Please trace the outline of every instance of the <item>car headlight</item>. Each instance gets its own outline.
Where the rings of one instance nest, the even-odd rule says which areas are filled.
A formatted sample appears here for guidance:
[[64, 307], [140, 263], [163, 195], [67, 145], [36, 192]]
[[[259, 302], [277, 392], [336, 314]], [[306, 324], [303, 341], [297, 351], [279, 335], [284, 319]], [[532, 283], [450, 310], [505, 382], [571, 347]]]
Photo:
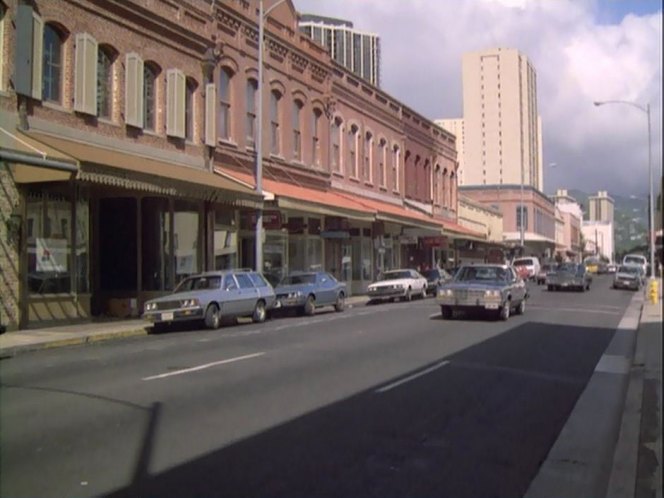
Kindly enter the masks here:
[[453, 291], [450, 289], [440, 289], [438, 293], [439, 296], [444, 297], [450, 297], [453, 295]]
[[146, 303], [145, 306], [145, 310], [148, 311], [156, 310], [157, 306], [156, 303]]
[[185, 299], [187, 300], [183, 300], [181, 306], [185, 308], [192, 307], [196, 307], [200, 304], [199, 303], [197, 299]]
[[392, 287], [395, 289], [403, 289], [404, 287], [404, 286], [400, 284], [397, 284]]
[[501, 292], [498, 290], [486, 290], [485, 293], [485, 297], [488, 298], [498, 298], [501, 296]]
[[298, 298], [302, 296], [302, 292], [300, 291], [295, 291], [297, 292], [292, 292], [288, 294], [288, 298], [292, 299], [294, 298]]

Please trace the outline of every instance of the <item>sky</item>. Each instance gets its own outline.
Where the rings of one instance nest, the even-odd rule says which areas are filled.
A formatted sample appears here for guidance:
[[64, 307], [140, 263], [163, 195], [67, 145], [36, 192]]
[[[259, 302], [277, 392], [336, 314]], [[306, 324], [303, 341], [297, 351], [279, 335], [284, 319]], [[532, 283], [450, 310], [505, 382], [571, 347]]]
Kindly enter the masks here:
[[[662, 0], [292, 0], [298, 12], [335, 17], [353, 22], [355, 29], [378, 34], [381, 40], [381, 88], [399, 101], [431, 120], [463, 117], [461, 63], [463, 53], [497, 47], [514, 48], [526, 55], [537, 71], [538, 111], [542, 119], [544, 187], [545, 193], [554, 193], [557, 188], [578, 189], [588, 193], [606, 190], [612, 195], [646, 197], [650, 188], [648, 158], [648, 122], [646, 108], [650, 106], [653, 184], [656, 196], [662, 183]], [[594, 101], [626, 100], [641, 107], [622, 104], [595, 106]]]

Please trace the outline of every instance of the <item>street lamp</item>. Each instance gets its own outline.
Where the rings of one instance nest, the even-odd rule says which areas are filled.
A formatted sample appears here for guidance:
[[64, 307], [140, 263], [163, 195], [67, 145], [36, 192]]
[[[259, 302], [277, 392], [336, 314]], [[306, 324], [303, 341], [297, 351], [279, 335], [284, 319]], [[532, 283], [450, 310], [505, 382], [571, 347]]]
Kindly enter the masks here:
[[648, 136], [648, 159], [649, 181], [649, 196], [650, 200], [649, 207], [650, 228], [649, 232], [650, 257], [651, 273], [651, 278], [655, 278], [655, 239], [654, 235], [655, 231], [654, 222], [653, 181], [651, 143], [651, 132], [650, 109], [649, 102], [645, 107], [639, 104], [630, 101], [618, 100], [612, 100], [608, 101], [598, 101], [594, 102], [595, 107], [608, 104], [623, 104], [631, 106], [638, 109], [646, 114], [647, 118]]
[[[265, 11], [263, 0], [259, 0], [259, 17], [258, 22], [259, 26], [258, 49], [258, 75], [257, 92], [258, 96], [256, 152], [255, 188], [258, 195], [262, 197], [263, 193], [262, 188], [263, 164], [262, 166], [263, 154], [262, 150], [263, 144], [263, 78], [264, 26], [265, 20], [271, 11], [278, 6], [287, 0], [278, 0]], [[263, 209], [261, 204], [257, 209], [255, 233], [255, 269], [260, 272], [263, 268], [263, 242], [262, 238], [263, 226]]]

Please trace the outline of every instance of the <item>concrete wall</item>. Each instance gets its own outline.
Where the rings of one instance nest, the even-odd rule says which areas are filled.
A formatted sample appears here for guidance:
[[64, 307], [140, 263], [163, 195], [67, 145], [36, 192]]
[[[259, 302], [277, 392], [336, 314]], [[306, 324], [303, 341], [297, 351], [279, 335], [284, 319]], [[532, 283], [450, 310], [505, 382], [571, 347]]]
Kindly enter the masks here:
[[0, 324], [5, 325], [10, 330], [18, 328], [19, 312], [19, 255], [18, 251], [19, 243], [18, 238], [20, 233], [16, 230], [20, 227], [13, 225], [11, 215], [17, 212], [19, 201], [19, 194], [10, 172], [8, 165], [0, 161]]

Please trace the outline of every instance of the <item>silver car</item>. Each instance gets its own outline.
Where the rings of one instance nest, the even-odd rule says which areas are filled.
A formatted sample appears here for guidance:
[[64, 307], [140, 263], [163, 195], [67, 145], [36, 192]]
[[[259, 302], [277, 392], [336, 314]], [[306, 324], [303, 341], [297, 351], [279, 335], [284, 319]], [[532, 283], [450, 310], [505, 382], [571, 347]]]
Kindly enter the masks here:
[[275, 288], [277, 306], [283, 308], [295, 308], [299, 314], [314, 315], [316, 307], [333, 306], [336, 311], [343, 311], [345, 306], [345, 298], [347, 294], [346, 283], [337, 281], [330, 273], [320, 271], [316, 272], [306, 272], [299, 271], [288, 274]]
[[507, 320], [514, 309], [517, 314], [524, 314], [528, 292], [525, 281], [518, 277], [513, 267], [507, 265], [491, 264], [463, 265], [456, 274], [453, 280], [440, 286], [437, 295], [437, 302], [440, 306], [443, 319], [451, 319], [454, 311], [488, 311], [503, 320]]
[[613, 283], [612, 285], [613, 289], [629, 289], [637, 291], [640, 290], [644, 282], [644, 279], [642, 267], [637, 265], [621, 265], [614, 275]]
[[583, 292], [590, 289], [592, 278], [591, 274], [587, 269], [585, 264], [569, 262], [559, 264], [553, 272], [547, 273], [546, 280], [547, 290], [551, 291], [568, 290], [577, 290]]
[[259, 273], [247, 270], [227, 270], [216, 272], [209, 272], [189, 277], [182, 281], [171, 294], [147, 301], [144, 305], [143, 317], [152, 322], [158, 327], [175, 322], [194, 320], [203, 320], [207, 328], [215, 329], [220, 326], [222, 317], [251, 317], [253, 321], [259, 323], [265, 320], [267, 313], [275, 304], [275, 293], [268, 281]]

